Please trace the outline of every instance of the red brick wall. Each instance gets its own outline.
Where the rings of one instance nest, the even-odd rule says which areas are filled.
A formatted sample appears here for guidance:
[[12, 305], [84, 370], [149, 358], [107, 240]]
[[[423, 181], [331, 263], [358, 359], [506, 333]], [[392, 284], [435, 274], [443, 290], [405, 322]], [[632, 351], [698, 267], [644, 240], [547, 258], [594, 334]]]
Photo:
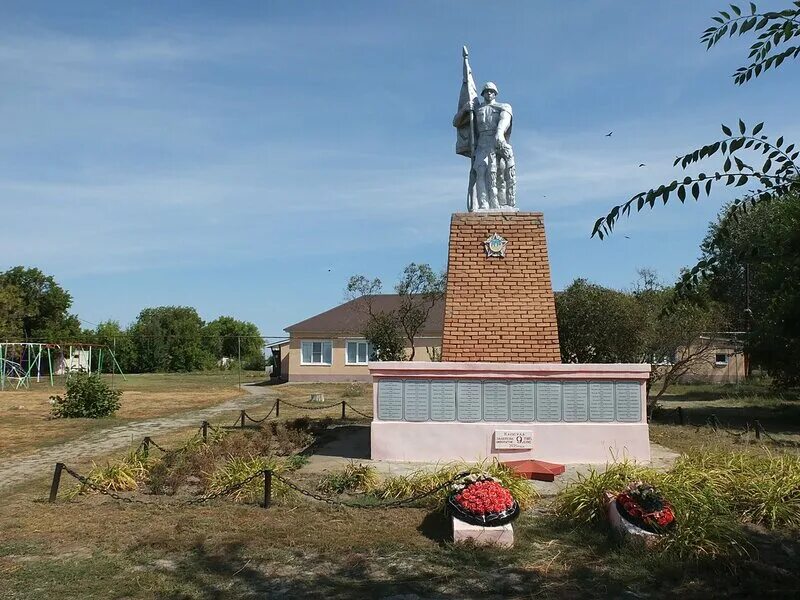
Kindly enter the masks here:
[[[555, 309], [542, 213], [520, 213], [455, 213], [451, 220], [442, 356], [442, 361], [491, 362], [561, 362]], [[487, 257], [483, 242], [495, 232], [508, 241], [505, 258]]]

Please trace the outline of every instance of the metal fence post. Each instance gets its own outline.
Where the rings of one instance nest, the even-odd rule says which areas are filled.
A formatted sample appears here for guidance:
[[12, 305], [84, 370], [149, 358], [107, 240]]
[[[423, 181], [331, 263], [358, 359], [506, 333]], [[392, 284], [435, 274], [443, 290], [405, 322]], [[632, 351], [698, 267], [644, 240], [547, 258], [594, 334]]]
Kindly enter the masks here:
[[341, 419], [344, 420], [346, 415], [345, 416], [346, 401], [343, 400], [341, 403]]
[[64, 463], [57, 462], [55, 466], [51, 487], [49, 499], [51, 503], [56, 501], [57, 496], [60, 483], [61, 474], [65, 466]]
[[203, 420], [202, 425], [202, 434], [203, 442], [207, 442], [208, 425], [209, 425], [208, 421]]
[[677, 409], [679, 420], [679, 424], [681, 425], [685, 425], [685, 419], [682, 407], [679, 406]]
[[143, 439], [142, 444], [142, 448], [144, 457], [146, 458], [150, 455], [149, 454], [151, 439], [148, 435]]
[[756, 435], [756, 439], [759, 440], [761, 439], [762, 430], [762, 426], [758, 420], [755, 420], [754, 423], [755, 431]]
[[241, 420], [241, 428], [244, 428], [245, 426], [246, 416], [246, 412], [245, 410], [241, 410], [240, 416]]
[[275, 414], [276, 418], [278, 418], [280, 414], [280, 398], [277, 398], [275, 404]]
[[263, 508], [269, 508], [271, 502], [272, 470], [264, 470], [264, 501]]

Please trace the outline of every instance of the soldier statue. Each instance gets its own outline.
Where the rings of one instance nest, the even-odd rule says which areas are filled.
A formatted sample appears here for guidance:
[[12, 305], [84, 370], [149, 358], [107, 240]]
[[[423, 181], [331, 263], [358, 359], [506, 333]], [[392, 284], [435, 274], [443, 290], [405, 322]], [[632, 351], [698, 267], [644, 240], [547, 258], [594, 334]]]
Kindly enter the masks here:
[[497, 102], [498, 88], [493, 82], [487, 82], [481, 90], [482, 104], [478, 103], [465, 48], [464, 53], [464, 79], [460, 101], [463, 100], [453, 120], [453, 125], [458, 129], [457, 152], [472, 159], [468, 197], [468, 208], [470, 212], [481, 210], [516, 210], [515, 193], [515, 164], [510, 140], [512, 125], [512, 108], [510, 104]]

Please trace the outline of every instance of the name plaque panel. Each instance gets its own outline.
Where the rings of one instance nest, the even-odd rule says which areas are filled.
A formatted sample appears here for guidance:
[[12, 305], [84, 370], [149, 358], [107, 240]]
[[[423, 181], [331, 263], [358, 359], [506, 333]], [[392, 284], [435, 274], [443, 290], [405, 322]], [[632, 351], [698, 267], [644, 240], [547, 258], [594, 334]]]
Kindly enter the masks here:
[[511, 421], [526, 422], [530, 422], [535, 420], [535, 394], [533, 382], [512, 382], [510, 385], [510, 411]]
[[382, 420], [395, 420], [399, 421], [403, 419], [403, 382], [398, 380], [381, 380], [378, 384], [378, 418]]
[[562, 420], [562, 386], [561, 382], [536, 382], [536, 420], [544, 422], [556, 422]]
[[483, 407], [484, 405], [483, 416], [485, 421], [500, 422], [508, 421], [509, 417], [509, 387], [507, 382], [485, 382], [483, 385]]
[[519, 430], [515, 431], [499, 430], [495, 430], [494, 437], [494, 441], [495, 449], [532, 449], [533, 445], [533, 432], [529, 430]]
[[614, 420], [615, 413], [614, 400], [614, 382], [589, 382], [589, 420], [595, 422], [609, 422]]
[[490, 422], [504, 423], [563, 422], [567, 423], [604, 422], [639, 423], [643, 418], [641, 383], [632, 381], [520, 380], [494, 379], [486, 380], [408, 379], [378, 379], [377, 384], [377, 419], [386, 421], [433, 422]]
[[456, 421], [456, 383], [453, 381], [432, 381], [430, 384], [430, 416], [432, 421]]
[[427, 421], [429, 418], [429, 385], [427, 381], [405, 381], [404, 386], [404, 408], [405, 420], [410, 421]]
[[565, 422], [582, 422], [588, 420], [588, 402], [589, 398], [588, 383], [584, 382], [563, 382], [563, 417]]
[[615, 386], [616, 410], [616, 420], [622, 422], [639, 422], [641, 419], [641, 388], [640, 384], [631, 382], [617, 382]]
[[482, 416], [482, 383], [474, 381], [459, 381], [457, 385], [457, 417], [458, 421], [467, 422], [476, 422], [481, 420]]

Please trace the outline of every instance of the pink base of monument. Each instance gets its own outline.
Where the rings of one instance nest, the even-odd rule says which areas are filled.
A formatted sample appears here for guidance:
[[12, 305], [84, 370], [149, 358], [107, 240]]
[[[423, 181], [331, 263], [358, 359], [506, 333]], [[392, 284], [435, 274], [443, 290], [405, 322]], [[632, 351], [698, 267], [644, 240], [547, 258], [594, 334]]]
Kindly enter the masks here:
[[[370, 362], [374, 394], [374, 418], [371, 428], [371, 456], [372, 460], [435, 462], [458, 461], [473, 462], [495, 457], [502, 461], [536, 459], [563, 464], [588, 463], [601, 464], [626, 459], [642, 462], [650, 462], [650, 447], [646, 413], [646, 382], [651, 366], [639, 364], [583, 365], [550, 363], [534, 364], [496, 363]], [[561, 419], [556, 422], [504, 420], [486, 420], [486, 407], [480, 422], [465, 422], [457, 420], [435, 421], [432, 409], [427, 420], [419, 420], [419, 411], [410, 416], [406, 395], [407, 381], [416, 383], [415, 394], [436, 382], [455, 382], [456, 386], [468, 382], [480, 382], [485, 390], [487, 384], [501, 382], [510, 386], [520, 382], [569, 384], [584, 383], [586, 392], [585, 408], [574, 423], [575, 413], [569, 413], [565, 391], [560, 400], [549, 397], [548, 402], [562, 402]], [[403, 381], [403, 414], [386, 419], [387, 409], [379, 407], [379, 389], [382, 381], [396, 385]], [[510, 431], [529, 434], [530, 443], [520, 449], [499, 448], [496, 437]], [[625, 396], [602, 396], [603, 390], [611, 389], [615, 395], [618, 384], [624, 384]], [[536, 403], [545, 402], [544, 395], [537, 392]], [[429, 393], [428, 407], [432, 407], [432, 392]], [[606, 422], [596, 422], [609, 416], [613, 417]]]
[[[644, 462], [650, 462], [650, 448], [647, 424], [528, 423], [401, 423], [373, 421], [371, 429], [371, 460], [423, 462], [457, 461], [476, 462], [489, 457], [496, 457], [501, 461], [536, 459], [564, 464], [591, 463], [599, 464], [626, 459]], [[533, 449], [497, 451], [493, 447], [494, 431], [501, 428], [531, 430], [533, 434]]]

